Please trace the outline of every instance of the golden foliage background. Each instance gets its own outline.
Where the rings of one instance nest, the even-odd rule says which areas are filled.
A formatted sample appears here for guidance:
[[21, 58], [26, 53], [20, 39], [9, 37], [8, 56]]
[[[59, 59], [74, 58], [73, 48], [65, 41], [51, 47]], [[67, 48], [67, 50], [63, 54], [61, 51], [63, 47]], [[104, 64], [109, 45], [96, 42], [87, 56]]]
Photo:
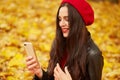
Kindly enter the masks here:
[[[55, 23], [56, 13], [60, 3], [60, 0], [9, 0], [0, 0], [0, 80], [31, 80], [33, 75], [29, 73], [29, 72], [26, 68], [25, 61], [25, 57], [26, 55], [24, 51], [23, 42], [28, 41], [32, 42], [36, 51], [40, 63], [45, 70], [47, 66], [49, 58], [49, 52], [51, 45], [53, 39], [55, 34]], [[107, 2], [95, 2], [89, 1], [91, 5], [92, 5], [95, 12], [95, 23], [92, 25], [87, 27], [91, 33], [92, 37], [100, 48], [102, 50], [104, 58], [104, 66], [102, 80], [120, 80], [120, 30], [120, 22], [119, 24], [120, 18], [120, 4], [115, 4]]]

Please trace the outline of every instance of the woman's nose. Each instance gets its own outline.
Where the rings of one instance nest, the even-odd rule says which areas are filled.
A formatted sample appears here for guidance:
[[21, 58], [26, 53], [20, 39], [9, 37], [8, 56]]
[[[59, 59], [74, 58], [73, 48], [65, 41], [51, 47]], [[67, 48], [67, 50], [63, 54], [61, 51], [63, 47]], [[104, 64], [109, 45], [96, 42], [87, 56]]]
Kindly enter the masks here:
[[65, 26], [65, 21], [63, 20], [60, 21], [60, 26], [63, 27]]

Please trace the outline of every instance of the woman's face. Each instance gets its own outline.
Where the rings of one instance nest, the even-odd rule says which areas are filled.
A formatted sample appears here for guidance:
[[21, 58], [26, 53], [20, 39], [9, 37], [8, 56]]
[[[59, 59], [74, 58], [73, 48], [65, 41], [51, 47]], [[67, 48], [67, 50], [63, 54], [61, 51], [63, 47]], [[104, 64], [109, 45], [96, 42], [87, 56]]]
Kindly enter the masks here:
[[59, 25], [62, 31], [64, 37], [68, 37], [69, 32], [69, 28], [68, 15], [68, 8], [65, 6], [60, 8], [58, 17], [59, 19]]

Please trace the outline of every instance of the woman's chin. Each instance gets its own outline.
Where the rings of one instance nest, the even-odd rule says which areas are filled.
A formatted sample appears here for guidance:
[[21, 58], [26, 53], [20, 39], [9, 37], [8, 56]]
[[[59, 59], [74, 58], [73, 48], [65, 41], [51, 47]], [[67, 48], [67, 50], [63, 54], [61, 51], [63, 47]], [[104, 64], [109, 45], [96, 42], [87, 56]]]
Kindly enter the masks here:
[[63, 37], [67, 38], [68, 36], [68, 34], [63, 34]]

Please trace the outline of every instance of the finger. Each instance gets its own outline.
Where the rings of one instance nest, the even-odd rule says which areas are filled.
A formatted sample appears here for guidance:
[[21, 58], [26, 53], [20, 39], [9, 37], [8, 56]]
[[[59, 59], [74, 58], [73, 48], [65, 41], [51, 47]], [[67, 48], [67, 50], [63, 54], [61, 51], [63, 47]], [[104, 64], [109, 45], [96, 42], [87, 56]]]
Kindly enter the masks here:
[[58, 72], [62, 71], [59, 64], [57, 63], [56, 69], [57, 67]]
[[70, 77], [72, 76], [70, 74], [67, 67], [64, 68], [66, 69], [64, 69], [67, 76]]
[[58, 80], [59, 79], [55, 76], [54, 75], [54, 80]]
[[56, 80], [57, 79], [57, 75], [54, 73], [54, 79]]
[[26, 58], [26, 62], [34, 58], [31, 56], [27, 56]]
[[64, 74], [64, 73], [60, 67], [60, 66], [57, 62], [57, 67], [56, 67], [58, 72], [60, 73], [58, 74], [62, 74], [60, 75]]
[[37, 68], [38, 64], [36, 63], [28, 66], [28, 70], [31, 70]]
[[26, 62], [27, 66], [37, 63], [35, 59], [33, 57], [32, 59]]
[[55, 80], [58, 80], [56, 77]]
[[54, 78], [55, 80], [59, 80], [58, 76], [54, 73]]
[[57, 69], [57, 67], [54, 68], [54, 73], [55, 77], [59, 77], [59, 73]]
[[64, 68], [66, 74], [69, 74], [67, 67]]

